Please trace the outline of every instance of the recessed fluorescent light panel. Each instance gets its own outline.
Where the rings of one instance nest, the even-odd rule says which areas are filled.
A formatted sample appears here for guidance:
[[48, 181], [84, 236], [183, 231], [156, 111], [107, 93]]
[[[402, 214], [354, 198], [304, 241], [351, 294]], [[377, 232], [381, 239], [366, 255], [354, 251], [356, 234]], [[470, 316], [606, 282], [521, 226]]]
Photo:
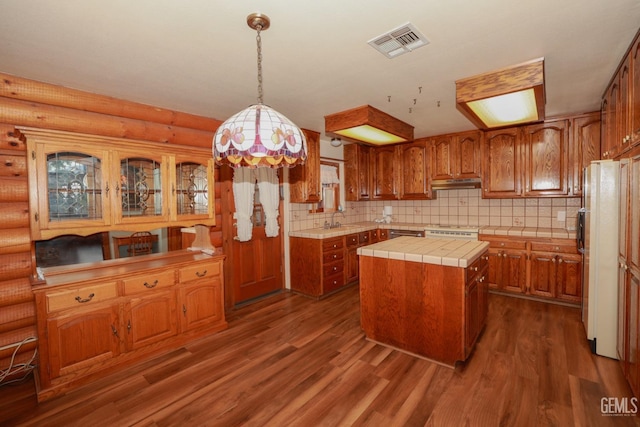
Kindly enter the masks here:
[[400, 26], [368, 41], [368, 44], [380, 52], [388, 58], [394, 58], [398, 56], [412, 51], [418, 48], [429, 44], [429, 40], [412, 24], [408, 22]]

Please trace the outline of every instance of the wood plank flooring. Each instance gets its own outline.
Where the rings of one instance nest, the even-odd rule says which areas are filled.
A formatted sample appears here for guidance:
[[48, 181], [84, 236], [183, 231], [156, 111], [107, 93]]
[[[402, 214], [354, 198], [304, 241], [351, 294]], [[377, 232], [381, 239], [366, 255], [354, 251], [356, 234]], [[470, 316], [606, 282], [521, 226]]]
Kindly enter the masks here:
[[632, 396], [617, 362], [590, 354], [577, 309], [493, 294], [489, 297], [489, 321], [468, 363], [451, 369], [366, 341], [359, 327], [358, 287], [352, 287], [319, 302], [285, 292], [229, 313], [229, 329], [40, 405], [36, 405], [32, 381], [16, 386], [0, 386], [0, 425], [51, 426], [460, 426], [639, 426], [638, 417], [601, 415], [601, 398]]

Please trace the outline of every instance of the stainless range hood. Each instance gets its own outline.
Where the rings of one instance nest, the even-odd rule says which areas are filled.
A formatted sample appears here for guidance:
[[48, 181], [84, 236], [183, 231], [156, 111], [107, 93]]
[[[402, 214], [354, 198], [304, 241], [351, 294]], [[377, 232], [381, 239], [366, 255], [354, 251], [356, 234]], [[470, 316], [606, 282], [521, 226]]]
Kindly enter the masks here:
[[457, 179], [435, 180], [431, 181], [431, 186], [432, 190], [443, 190], [460, 189], [464, 189], [481, 188], [481, 178], [465, 178], [463, 179]]

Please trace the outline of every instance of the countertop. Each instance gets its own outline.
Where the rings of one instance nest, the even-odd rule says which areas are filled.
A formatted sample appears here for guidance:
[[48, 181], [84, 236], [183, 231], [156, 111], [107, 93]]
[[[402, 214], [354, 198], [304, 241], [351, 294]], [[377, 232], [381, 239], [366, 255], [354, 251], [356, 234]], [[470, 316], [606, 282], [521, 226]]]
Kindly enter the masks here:
[[[378, 229], [424, 230], [427, 224], [409, 223], [388, 223], [360, 222], [358, 223], [342, 224], [341, 227], [331, 229], [315, 228], [289, 232], [289, 237], [298, 237], [318, 239], [322, 239], [341, 236], [366, 231]], [[568, 230], [560, 228], [505, 226], [479, 226], [481, 236], [482, 235], [512, 236], [551, 238], [562, 238], [575, 239], [576, 235], [575, 230]]]
[[442, 239], [418, 239], [414, 237], [403, 236], [358, 248], [357, 255], [401, 260], [465, 268], [472, 264], [478, 257], [488, 249], [490, 243], [481, 241]]

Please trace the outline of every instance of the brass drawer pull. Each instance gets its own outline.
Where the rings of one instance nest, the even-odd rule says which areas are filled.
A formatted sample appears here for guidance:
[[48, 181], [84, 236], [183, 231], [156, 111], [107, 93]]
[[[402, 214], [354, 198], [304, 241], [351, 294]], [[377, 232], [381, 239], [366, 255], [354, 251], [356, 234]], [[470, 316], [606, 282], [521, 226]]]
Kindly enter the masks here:
[[88, 298], [84, 299], [79, 296], [77, 296], [76, 295], [75, 300], [80, 303], [85, 303], [91, 301], [95, 295], [96, 294], [92, 293], [90, 294], [89, 294]]
[[151, 289], [156, 287], [158, 283], [158, 282], [157, 278], [153, 283], [154, 284], [149, 284], [148, 282], [144, 282], [143, 286], [144, 285], [147, 288]]
[[197, 277], [200, 277], [201, 278], [206, 276], [207, 272], [206, 268], [202, 273], [198, 272], [198, 271], [195, 273]]

